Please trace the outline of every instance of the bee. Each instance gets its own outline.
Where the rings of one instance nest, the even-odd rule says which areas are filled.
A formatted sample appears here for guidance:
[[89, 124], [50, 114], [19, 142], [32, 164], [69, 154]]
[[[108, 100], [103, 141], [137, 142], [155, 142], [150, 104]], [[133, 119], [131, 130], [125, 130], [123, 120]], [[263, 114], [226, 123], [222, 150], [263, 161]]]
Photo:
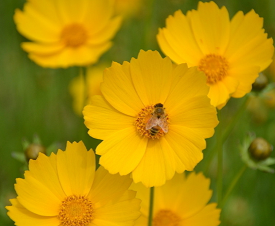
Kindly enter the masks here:
[[153, 115], [151, 117], [146, 124], [146, 130], [150, 130], [150, 134], [151, 136], [155, 136], [161, 130], [165, 133], [169, 132], [168, 131], [168, 124], [166, 116], [165, 109], [161, 103], [157, 103], [159, 104], [154, 105], [154, 110], [151, 114]]

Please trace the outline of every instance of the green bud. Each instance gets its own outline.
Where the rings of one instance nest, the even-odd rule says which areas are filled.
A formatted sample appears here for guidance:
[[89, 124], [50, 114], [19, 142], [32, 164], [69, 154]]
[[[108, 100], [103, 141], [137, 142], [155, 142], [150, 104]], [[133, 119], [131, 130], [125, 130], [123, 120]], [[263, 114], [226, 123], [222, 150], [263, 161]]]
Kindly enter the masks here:
[[24, 153], [25, 153], [26, 160], [29, 161], [30, 159], [34, 159], [35, 160], [38, 156], [40, 152], [46, 154], [46, 148], [39, 144], [31, 144], [26, 148]]
[[260, 91], [264, 89], [268, 84], [268, 80], [266, 76], [262, 73], [260, 73], [258, 77], [257, 77], [255, 81], [252, 85], [252, 90], [255, 91]]
[[273, 148], [272, 147], [265, 139], [258, 137], [259, 138], [255, 138], [251, 143], [248, 149], [251, 157], [255, 160], [257, 161], [261, 161], [267, 159], [271, 154]]

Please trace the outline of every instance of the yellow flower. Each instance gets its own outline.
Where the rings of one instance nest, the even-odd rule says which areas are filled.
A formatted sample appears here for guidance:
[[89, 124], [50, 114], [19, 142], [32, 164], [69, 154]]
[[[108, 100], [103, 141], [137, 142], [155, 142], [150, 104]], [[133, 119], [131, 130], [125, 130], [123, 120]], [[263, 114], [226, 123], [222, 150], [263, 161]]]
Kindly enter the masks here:
[[95, 67], [93, 66], [87, 68], [86, 76], [85, 80], [82, 71], [79, 76], [75, 77], [71, 82], [69, 86], [69, 90], [71, 95], [73, 99], [73, 108], [76, 114], [81, 115], [82, 115], [82, 111], [84, 106], [89, 103], [92, 96], [95, 95], [100, 95], [101, 93], [100, 89], [100, 85], [103, 80], [103, 70], [108, 66], [104, 64]]
[[[193, 172], [187, 176], [184, 174], [176, 174], [173, 179], [167, 182], [164, 186], [155, 188], [154, 196], [153, 219], [153, 226], [218, 226], [220, 222], [219, 219], [221, 210], [216, 208], [217, 204], [215, 203], [207, 204], [211, 198], [212, 192], [209, 188], [210, 180], [204, 177], [202, 173], [197, 174]], [[141, 212], [142, 214], [136, 222], [135, 226], [146, 226], [148, 221], [149, 205], [149, 189], [144, 187], [140, 183], [131, 185], [132, 189], [137, 191], [137, 198], [142, 199], [141, 208]]]
[[127, 190], [132, 181], [129, 177], [109, 174], [105, 169], [101, 167], [95, 172], [95, 156], [92, 150], [88, 151], [82, 142], [76, 143], [67, 143], [66, 151], [59, 150], [57, 154], [52, 153], [50, 157], [40, 154], [37, 160], [30, 160], [29, 171], [25, 171], [25, 179], [16, 179], [15, 189], [17, 193], [17, 198], [11, 200], [12, 206], [7, 206], [9, 217], [19, 226], [37, 225], [58, 226], [85, 226], [94, 225], [101, 226], [112, 225], [125, 226], [132, 225], [135, 219], [139, 217], [140, 200], [135, 199], [135, 192]]
[[121, 65], [114, 62], [110, 68], [105, 69], [101, 89], [102, 95], [96, 95], [92, 97], [91, 104], [86, 106], [83, 112], [86, 125], [89, 129], [89, 135], [97, 139], [105, 140], [96, 148], [96, 153], [100, 155], [100, 164], [113, 174], [118, 173], [122, 175], [131, 173], [135, 183], [141, 181], [146, 186], [160, 186], [168, 179], [172, 178], [175, 172], [182, 172], [186, 170], [192, 170], [203, 157], [202, 151], [206, 146], [205, 138], [211, 137], [218, 122], [215, 109], [211, 104], [207, 95], [209, 88], [206, 84], [206, 77], [195, 68], [187, 68], [186, 64], [174, 66], [168, 57], [163, 59], [157, 51], [141, 51], [137, 59], [132, 58], [130, 62], [125, 62]]
[[24, 7], [23, 11], [16, 9], [14, 18], [18, 31], [24, 36], [34, 42], [26, 42], [22, 43], [22, 48], [29, 53], [29, 58], [41, 66], [55, 68], [60, 67], [79, 66], [88, 65], [96, 62], [101, 55], [111, 47], [110, 39], [113, 37], [120, 26], [120, 17], [112, 18], [114, 9], [113, 1], [109, 0], [83, 0], [75, 1], [53, 0], [28, 0]]
[[207, 78], [207, 83], [210, 87], [208, 96], [211, 100], [211, 104], [220, 108], [224, 106], [231, 96], [237, 98], [243, 97], [246, 93], [250, 92], [252, 84], [258, 76], [259, 72], [263, 70], [270, 64], [274, 49], [272, 38], [267, 39], [267, 35], [264, 31], [263, 26], [263, 20], [252, 10], [245, 15], [240, 11], [230, 20], [227, 9], [223, 6], [220, 10], [214, 2], [209, 2], [205, 3], [199, 2], [198, 10], [188, 11], [186, 16], [180, 11], [176, 11], [174, 16], [169, 16], [166, 21], [166, 27], [159, 30], [157, 37], [158, 42], [163, 52], [178, 64], [182, 63], [186, 63], [190, 66], [197, 66], [199, 70], [203, 71]]

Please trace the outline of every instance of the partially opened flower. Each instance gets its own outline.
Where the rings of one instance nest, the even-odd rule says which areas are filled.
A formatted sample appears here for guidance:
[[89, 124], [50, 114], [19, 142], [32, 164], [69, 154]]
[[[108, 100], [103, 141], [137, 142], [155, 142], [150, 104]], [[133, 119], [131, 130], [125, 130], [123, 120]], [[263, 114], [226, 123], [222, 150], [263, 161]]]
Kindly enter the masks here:
[[41, 66], [54, 68], [58, 67], [81, 66], [85, 66], [96, 62], [101, 55], [111, 47], [110, 39], [113, 37], [120, 26], [120, 18], [117, 17], [113, 18], [114, 4], [113, 0], [84, 0], [74, 1], [52, 0], [28, 0], [24, 7], [23, 11], [16, 9], [14, 18], [18, 31], [33, 42], [26, 42], [22, 43], [22, 48], [29, 53], [29, 58]]
[[[153, 206], [153, 226], [218, 226], [220, 222], [219, 219], [221, 210], [216, 208], [218, 207], [216, 203], [207, 204], [211, 198], [212, 192], [209, 188], [210, 180], [204, 177], [202, 173], [197, 174], [193, 172], [187, 176], [184, 174], [177, 174], [163, 186], [155, 188]], [[133, 184], [131, 188], [137, 191], [137, 196], [141, 201], [141, 212], [142, 214], [135, 224], [135, 226], [146, 226], [148, 221], [149, 205], [150, 201], [149, 197], [150, 189], [146, 188], [140, 184]]]
[[8, 214], [17, 226], [37, 225], [58, 226], [103, 226], [110, 225], [125, 226], [132, 225], [135, 219], [139, 217], [140, 200], [135, 199], [135, 192], [128, 189], [132, 181], [128, 176], [110, 175], [102, 166], [95, 172], [95, 156], [92, 150], [88, 151], [82, 142], [70, 144], [68, 141], [66, 151], [59, 150], [57, 154], [52, 154], [48, 157], [41, 153], [36, 160], [30, 160], [29, 171], [25, 171], [25, 179], [17, 179], [15, 186], [18, 197], [11, 200], [12, 206], [5, 207], [9, 210]]
[[160, 186], [168, 179], [172, 178], [175, 172], [182, 172], [186, 170], [192, 170], [203, 157], [202, 151], [206, 146], [205, 138], [211, 137], [218, 122], [215, 109], [211, 104], [207, 95], [209, 88], [206, 84], [206, 77], [195, 68], [188, 68], [186, 64], [175, 66], [168, 57], [163, 59], [157, 51], [141, 51], [137, 59], [132, 58], [130, 62], [125, 62], [121, 65], [114, 62], [110, 68], [105, 69], [101, 91], [102, 95], [93, 96], [90, 104], [85, 107], [83, 112], [86, 125], [89, 129], [89, 135], [97, 139], [103, 140], [96, 149], [97, 154], [101, 155], [100, 164], [113, 174], [118, 173], [125, 175], [131, 173], [135, 183], [141, 181], [147, 186]]
[[211, 100], [211, 104], [219, 108], [223, 107], [231, 96], [237, 98], [242, 97], [251, 90], [251, 86], [261, 71], [262, 71], [271, 63], [274, 50], [272, 38], [268, 38], [263, 28], [263, 20], [252, 10], [245, 15], [240, 11], [230, 20], [228, 12], [225, 7], [220, 8], [213, 2], [199, 3], [198, 10], [187, 11], [186, 17], [181, 11], [176, 11], [174, 16], [169, 16], [166, 21], [166, 27], [159, 30], [157, 37], [158, 42], [163, 52], [178, 64], [182, 63], [186, 63], [190, 66], [197, 66], [199, 70], [203, 71], [207, 78], [207, 83], [210, 87], [208, 96]]
[[90, 102], [90, 100], [93, 95], [97, 95], [101, 94], [100, 87], [100, 85], [103, 80], [103, 73], [104, 69], [108, 66], [105, 64], [100, 64], [102, 65], [88, 67], [86, 72], [86, 76], [84, 79], [84, 75], [81, 71], [80, 75], [72, 79], [69, 86], [69, 90], [73, 100], [73, 108], [76, 114], [81, 115], [82, 115], [83, 107]]

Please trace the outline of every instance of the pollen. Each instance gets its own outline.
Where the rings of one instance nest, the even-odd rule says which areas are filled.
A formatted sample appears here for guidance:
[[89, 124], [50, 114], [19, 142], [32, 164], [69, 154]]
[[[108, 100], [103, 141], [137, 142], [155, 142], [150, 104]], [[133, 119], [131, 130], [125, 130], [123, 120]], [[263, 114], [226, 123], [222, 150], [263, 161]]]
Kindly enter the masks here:
[[75, 48], [80, 46], [84, 44], [87, 40], [87, 36], [88, 37], [86, 29], [80, 24], [75, 23], [65, 26], [61, 33], [61, 38], [62, 42], [64, 42], [66, 46]]
[[200, 60], [198, 67], [199, 70], [204, 72], [207, 77], [207, 83], [211, 85], [217, 83], [217, 82], [222, 80], [228, 74], [229, 66], [228, 61], [222, 56], [213, 54], [209, 54]]
[[180, 220], [181, 220], [179, 216], [171, 211], [166, 209], [164, 209], [159, 211], [158, 211], [153, 220], [153, 226], [179, 226], [180, 224]]
[[[151, 106], [147, 106], [141, 110], [138, 114], [136, 119], [135, 124], [137, 131], [140, 136], [149, 138], [155, 140], [153, 139], [158, 139], [165, 135], [165, 134], [161, 128], [157, 126], [157, 127], [153, 128], [158, 132], [156, 134], [155, 132], [153, 136], [150, 130], [146, 130], [146, 125], [149, 119], [151, 118], [155, 108], [154, 109], [154, 105], [149, 105]], [[168, 122], [168, 116], [166, 116]]]
[[86, 226], [90, 224], [93, 218], [93, 206], [90, 200], [89, 200], [84, 196], [80, 196], [73, 195], [66, 197], [63, 201], [61, 205], [58, 217], [60, 221], [60, 226]]

